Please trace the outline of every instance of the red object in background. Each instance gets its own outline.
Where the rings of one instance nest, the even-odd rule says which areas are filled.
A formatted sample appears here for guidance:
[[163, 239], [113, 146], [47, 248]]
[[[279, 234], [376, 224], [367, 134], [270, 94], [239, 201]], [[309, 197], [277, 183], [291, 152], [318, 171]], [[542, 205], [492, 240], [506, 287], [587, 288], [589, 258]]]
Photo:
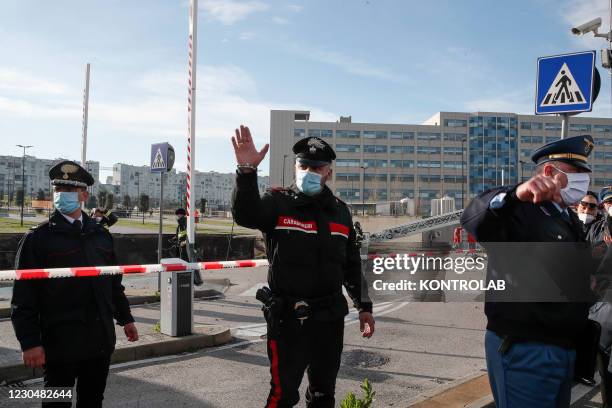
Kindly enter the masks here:
[[468, 232], [468, 243], [473, 244], [471, 243], [475, 243], [477, 242], [475, 238], [470, 234]]
[[459, 245], [461, 243], [462, 235], [462, 227], [457, 227], [454, 229], [453, 238], [453, 242], [455, 245]]
[[199, 223], [200, 213], [198, 209], [196, 209], [194, 214], [195, 222], [195, 223]]

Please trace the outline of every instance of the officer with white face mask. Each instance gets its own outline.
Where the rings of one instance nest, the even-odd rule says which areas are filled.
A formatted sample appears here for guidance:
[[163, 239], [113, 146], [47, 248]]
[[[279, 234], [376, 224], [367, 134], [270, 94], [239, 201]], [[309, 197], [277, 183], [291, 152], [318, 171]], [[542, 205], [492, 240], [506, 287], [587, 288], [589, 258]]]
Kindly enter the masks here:
[[[588, 164], [588, 157], [594, 146], [593, 139], [587, 135], [558, 140], [540, 147], [531, 155], [536, 167], [535, 175], [524, 183], [494, 188], [482, 193], [471, 202], [462, 215], [461, 225], [478, 240], [488, 253], [487, 280], [505, 278], [509, 288], [503, 295], [486, 294], [485, 311], [488, 323], [485, 338], [485, 352], [490, 383], [497, 406], [538, 407], [569, 407], [573, 378], [589, 383], [593, 376], [594, 366], [587, 363], [595, 359], [583, 359], [582, 339], [587, 338], [589, 303], [594, 298], [590, 288], [590, 276], [598, 270], [577, 215], [567, 208], [580, 202], [588, 191], [591, 170]], [[585, 355], [594, 357], [595, 349]]]

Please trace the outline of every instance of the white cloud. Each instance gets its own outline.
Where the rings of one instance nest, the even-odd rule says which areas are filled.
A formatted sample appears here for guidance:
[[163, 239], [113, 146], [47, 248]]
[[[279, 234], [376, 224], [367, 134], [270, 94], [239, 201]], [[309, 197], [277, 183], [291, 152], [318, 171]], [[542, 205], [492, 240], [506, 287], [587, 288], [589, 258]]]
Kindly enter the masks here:
[[302, 11], [303, 10], [303, 6], [295, 4], [290, 4], [285, 7], [289, 10], [297, 13]]
[[287, 25], [291, 22], [290, 21], [284, 18], [277, 16], [276, 16], [272, 18], [272, 20], [275, 24], [282, 25]]
[[252, 13], [263, 11], [268, 9], [268, 5], [257, 0], [247, 1], [219, 0], [204, 0], [202, 5], [205, 12], [203, 14], [212, 19], [217, 20], [226, 25], [231, 25], [246, 18]]
[[253, 39], [256, 35], [255, 33], [251, 32], [243, 32], [239, 37], [240, 40], [248, 40]]
[[0, 68], [0, 89], [2, 90], [17, 91], [21, 93], [35, 93], [56, 95], [60, 95], [68, 93], [68, 88], [63, 84], [57, 81], [42, 79], [36, 76], [22, 72], [16, 69], [6, 68]]
[[340, 52], [311, 48], [304, 46], [294, 46], [289, 48], [289, 51], [302, 57], [311, 59], [318, 62], [334, 66], [350, 74], [360, 76], [373, 78], [381, 80], [396, 82], [404, 82], [406, 78], [394, 73], [380, 65], [376, 65], [369, 62]]

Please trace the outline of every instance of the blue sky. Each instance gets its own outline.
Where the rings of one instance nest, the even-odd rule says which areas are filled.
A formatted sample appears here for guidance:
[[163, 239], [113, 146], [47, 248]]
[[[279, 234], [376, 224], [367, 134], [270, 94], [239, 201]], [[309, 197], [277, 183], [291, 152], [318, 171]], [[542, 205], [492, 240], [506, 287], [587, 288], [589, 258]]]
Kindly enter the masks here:
[[[605, 47], [604, 40], [571, 36], [569, 28], [601, 15], [608, 30], [608, 0], [443, 1], [375, 0], [352, 1], [200, 0], [198, 74], [196, 169], [201, 170], [232, 171], [235, 162], [229, 139], [235, 126], [249, 124], [259, 145], [268, 141], [269, 109], [311, 109], [311, 120], [335, 120], [341, 115], [351, 115], [356, 122], [420, 123], [438, 111], [504, 111], [532, 114], [536, 57]], [[46, 158], [80, 158], [81, 115], [84, 63], [91, 62], [88, 158], [108, 167], [117, 162], [148, 164], [150, 143], [169, 141], [177, 152], [176, 169], [186, 169], [188, 0], [125, 0], [67, 1], [4, 0], [0, 6], [0, 154], [18, 154], [17, 143], [34, 145], [29, 154]], [[603, 80], [602, 89], [593, 116], [612, 117], [609, 75], [600, 68]], [[260, 167], [267, 174], [267, 162]]]

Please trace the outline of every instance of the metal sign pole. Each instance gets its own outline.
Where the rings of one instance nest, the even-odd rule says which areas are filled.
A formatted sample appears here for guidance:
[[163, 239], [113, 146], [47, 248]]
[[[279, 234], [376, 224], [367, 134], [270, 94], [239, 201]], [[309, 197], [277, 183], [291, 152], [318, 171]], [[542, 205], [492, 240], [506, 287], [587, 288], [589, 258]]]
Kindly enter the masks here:
[[191, 0], [190, 5], [189, 28], [189, 87], [188, 110], [189, 114], [188, 139], [187, 175], [186, 186], [187, 227], [187, 252], [190, 261], [195, 261], [194, 251], [195, 235], [195, 204], [194, 189], [191, 188], [194, 181], [195, 153], [195, 137], [196, 105], [196, 76], [197, 54], [197, 28], [198, 0]]
[[[164, 183], [164, 174], [163, 171], [160, 175], [160, 208], [159, 221], [158, 244], [158, 263], [160, 263], [162, 258], [162, 248], [163, 226], [163, 195], [164, 187], [163, 189]], [[161, 273], [158, 273], [158, 292], [161, 288]]]
[[568, 134], [569, 122], [569, 115], [568, 113], [564, 113], [562, 114], [561, 115], [562, 119], [561, 138], [562, 139], [563, 139], [567, 138]]

